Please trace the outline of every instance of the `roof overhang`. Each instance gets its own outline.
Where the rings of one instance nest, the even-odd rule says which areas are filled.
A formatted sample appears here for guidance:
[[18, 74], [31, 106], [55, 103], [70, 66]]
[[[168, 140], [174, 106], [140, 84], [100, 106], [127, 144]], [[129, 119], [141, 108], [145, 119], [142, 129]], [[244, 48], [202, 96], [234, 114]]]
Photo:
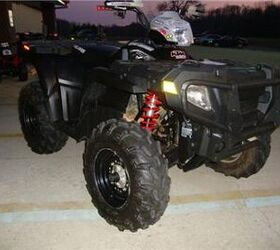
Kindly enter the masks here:
[[68, 3], [69, 3], [69, 0], [52, 0], [48, 1], [14, 1], [14, 2], [23, 4], [35, 9], [42, 10], [43, 6], [42, 3], [53, 3], [55, 8], [66, 8]]
[[52, 2], [55, 2], [55, 7], [59, 7], [57, 8], [63, 7], [61, 8], [66, 7], [67, 7], [67, 5], [69, 2], [69, 0], [57, 0]]

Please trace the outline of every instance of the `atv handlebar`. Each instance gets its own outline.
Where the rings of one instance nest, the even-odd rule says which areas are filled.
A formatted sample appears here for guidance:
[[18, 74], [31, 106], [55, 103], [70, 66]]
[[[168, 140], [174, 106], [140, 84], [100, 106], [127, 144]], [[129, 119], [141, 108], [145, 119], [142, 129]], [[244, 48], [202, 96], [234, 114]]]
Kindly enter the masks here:
[[125, 12], [128, 11], [132, 11], [136, 13], [138, 19], [140, 24], [148, 31], [150, 28], [150, 24], [146, 16], [145, 15], [139, 8], [144, 6], [143, 5], [142, 2], [138, 0], [126, 0], [120, 1], [108, 0], [104, 2], [105, 7], [110, 8], [119, 12], [122, 13], [120, 16], [125, 17]]
[[106, 0], [105, 2], [105, 6], [117, 10], [128, 10], [130, 8], [134, 8], [143, 7], [143, 5], [141, 1], [137, 0], [125, 0], [121, 1], [111, 0]]

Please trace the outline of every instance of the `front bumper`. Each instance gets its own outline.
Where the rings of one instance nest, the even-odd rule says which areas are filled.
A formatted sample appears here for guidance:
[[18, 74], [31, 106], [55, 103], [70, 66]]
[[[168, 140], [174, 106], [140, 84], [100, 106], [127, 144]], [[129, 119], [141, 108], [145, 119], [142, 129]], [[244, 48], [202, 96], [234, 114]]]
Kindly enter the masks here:
[[[230, 83], [226, 83], [211, 81], [190, 80], [181, 84], [181, 90], [179, 96], [166, 95], [167, 105], [171, 106], [179, 112], [183, 114], [183, 119], [185, 123], [192, 123], [192, 135], [188, 138], [184, 138], [180, 141], [187, 141], [193, 145], [192, 149], [194, 154], [207, 158], [213, 161], [217, 161], [221, 160], [255, 146], [259, 144], [258, 137], [264, 134], [271, 134], [280, 124], [280, 80], [270, 80]], [[200, 85], [207, 86], [212, 107], [212, 111], [205, 111], [200, 108], [193, 105], [187, 101], [186, 90], [189, 85]], [[185, 147], [186, 143], [178, 146]]]
[[[199, 132], [197, 140], [200, 141], [199, 145], [196, 149], [197, 154], [208, 158], [214, 161], [221, 160], [255, 146], [258, 144], [257, 138], [264, 134], [271, 134], [280, 123], [280, 89], [278, 81], [264, 81], [255, 83], [228, 85], [224, 85], [212, 83], [210, 88], [209, 84], [208, 86], [213, 106], [212, 112], [202, 112], [198, 110], [199, 108], [195, 107], [187, 102], [184, 93], [182, 99], [185, 117], [189, 117], [193, 120], [203, 124], [202, 131]], [[195, 84], [203, 84], [196, 81]], [[223, 100], [226, 105], [223, 105]]]

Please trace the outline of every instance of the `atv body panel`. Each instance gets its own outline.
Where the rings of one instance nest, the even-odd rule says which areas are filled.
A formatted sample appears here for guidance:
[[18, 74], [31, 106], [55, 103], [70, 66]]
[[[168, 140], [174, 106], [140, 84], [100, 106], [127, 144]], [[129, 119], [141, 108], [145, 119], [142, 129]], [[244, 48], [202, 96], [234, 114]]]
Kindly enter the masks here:
[[[145, 61], [130, 61], [127, 57], [127, 48], [120, 49], [119, 47], [108, 44], [89, 42], [83, 42], [79, 43], [69, 41], [65, 42], [55, 41], [45, 41], [30, 43], [31, 51], [26, 56], [36, 68], [43, 88], [46, 92], [49, 100], [50, 108], [50, 114], [54, 122], [59, 121], [73, 122], [80, 119], [80, 108], [83, 107], [83, 97], [88, 95], [84, 95], [89, 89], [94, 92], [95, 99], [91, 98], [94, 103], [98, 98], [102, 99], [103, 105], [118, 109], [121, 103], [118, 97], [122, 95], [124, 102], [129, 94], [143, 94], [147, 92], [147, 89], [154, 89], [165, 75], [179, 62], [175, 61], [152, 61], [148, 63]], [[121, 95], [119, 91], [127, 93]]]
[[[144, 95], [149, 89], [158, 92], [166, 108], [175, 111], [182, 116], [179, 149], [179, 158], [183, 159], [197, 155], [216, 161], [243, 150], [253, 145], [255, 142], [244, 143], [247, 139], [265, 133], [271, 133], [280, 123], [279, 82], [279, 73], [264, 65], [252, 66], [226, 61], [221, 62], [189, 60], [184, 61], [178, 60], [131, 60], [128, 55], [128, 47], [121, 48], [111, 44], [66, 42], [56, 41], [31, 44], [31, 52], [28, 56], [37, 69], [41, 84], [46, 91], [49, 101], [50, 117], [64, 130], [73, 137], [79, 140], [87, 137], [93, 127], [102, 121], [96, 118], [99, 113], [115, 110], [123, 113], [131, 95]], [[197, 107], [187, 101], [186, 92], [189, 85], [199, 85], [206, 86], [209, 93], [212, 110], [206, 111]], [[178, 95], [162, 93], [161, 84], [163, 80], [174, 82], [178, 91]], [[68, 128], [74, 125], [74, 133]], [[191, 134], [184, 133], [187, 129], [191, 130]], [[190, 150], [189, 144], [194, 145]]]
[[[67, 101], [71, 107], [75, 106], [74, 110], [70, 110], [69, 112], [64, 112], [63, 117], [66, 121], [76, 117], [78, 113], [79, 106], [75, 105], [81, 101], [81, 92], [86, 86], [87, 82], [90, 78], [88, 73], [95, 67], [107, 67], [114, 59], [114, 55], [119, 49], [118, 47], [107, 45], [102, 45], [98, 46], [94, 43], [90, 43], [90, 47], [87, 43], [83, 43], [83, 47], [70, 41], [68, 42], [62, 43], [54, 41], [48, 41], [44, 42], [38, 42], [32, 43], [31, 47], [32, 51], [28, 55], [29, 60], [33, 63], [37, 70], [41, 82], [46, 91], [49, 98], [58, 101], [56, 95], [61, 93], [61, 104], [65, 102], [64, 98], [67, 96], [68, 100]], [[60, 116], [59, 114], [53, 117], [55, 121]], [[59, 85], [60, 88], [56, 87]]]

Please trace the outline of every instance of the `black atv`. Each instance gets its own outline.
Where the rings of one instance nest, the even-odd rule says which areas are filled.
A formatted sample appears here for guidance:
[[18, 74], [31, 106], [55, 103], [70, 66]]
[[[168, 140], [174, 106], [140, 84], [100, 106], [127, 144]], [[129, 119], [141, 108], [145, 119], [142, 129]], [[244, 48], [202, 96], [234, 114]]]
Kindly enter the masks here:
[[19, 50], [22, 48], [16, 48], [9, 43], [7, 42], [1, 42], [0, 45], [0, 82], [1, 80], [3, 75], [17, 76], [18, 77], [20, 81], [27, 81], [28, 79], [28, 70], [27, 66], [25, 62], [20, 55]]
[[[171, 42], [161, 43], [153, 32], [152, 39], [146, 38], [141, 41], [133, 41], [122, 47], [101, 43], [69, 41], [53, 41], [33, 42], [30, 46], [27, 56], [37, 69], [39, 80], [28, 84], [22, 89], [19, 99], [19, 116], [23, 132], [29, 147], [35, 152], [41, 154], [49, 154], [59, 151], [65, 144], [69, 136], [80, 142], [85, 140], [84, 163], [84, 173], [88, 190], [99, 213], [106, 221], [122, 230], [136, 231], [140, 229], [144, 229], [158, 221], [166, 209], [169, 199], [170, 180], [167, 168], [176, 165], [184, 171], [194, 169], [204, 164], [218, 172], [238, 178], [247, 177], [258, 172], [264, 165], [270, 153], [270, 136], [280, 123], [280, 75], [276, 70], [264, 65], [253, 66], [243, 65], [225, 61], [195, 60], [188, 56], [185, 49]], [[130, 10], [136, 11], [143, 21], [143, 15], [136, 7], [122, 7], [121, 11]]]

